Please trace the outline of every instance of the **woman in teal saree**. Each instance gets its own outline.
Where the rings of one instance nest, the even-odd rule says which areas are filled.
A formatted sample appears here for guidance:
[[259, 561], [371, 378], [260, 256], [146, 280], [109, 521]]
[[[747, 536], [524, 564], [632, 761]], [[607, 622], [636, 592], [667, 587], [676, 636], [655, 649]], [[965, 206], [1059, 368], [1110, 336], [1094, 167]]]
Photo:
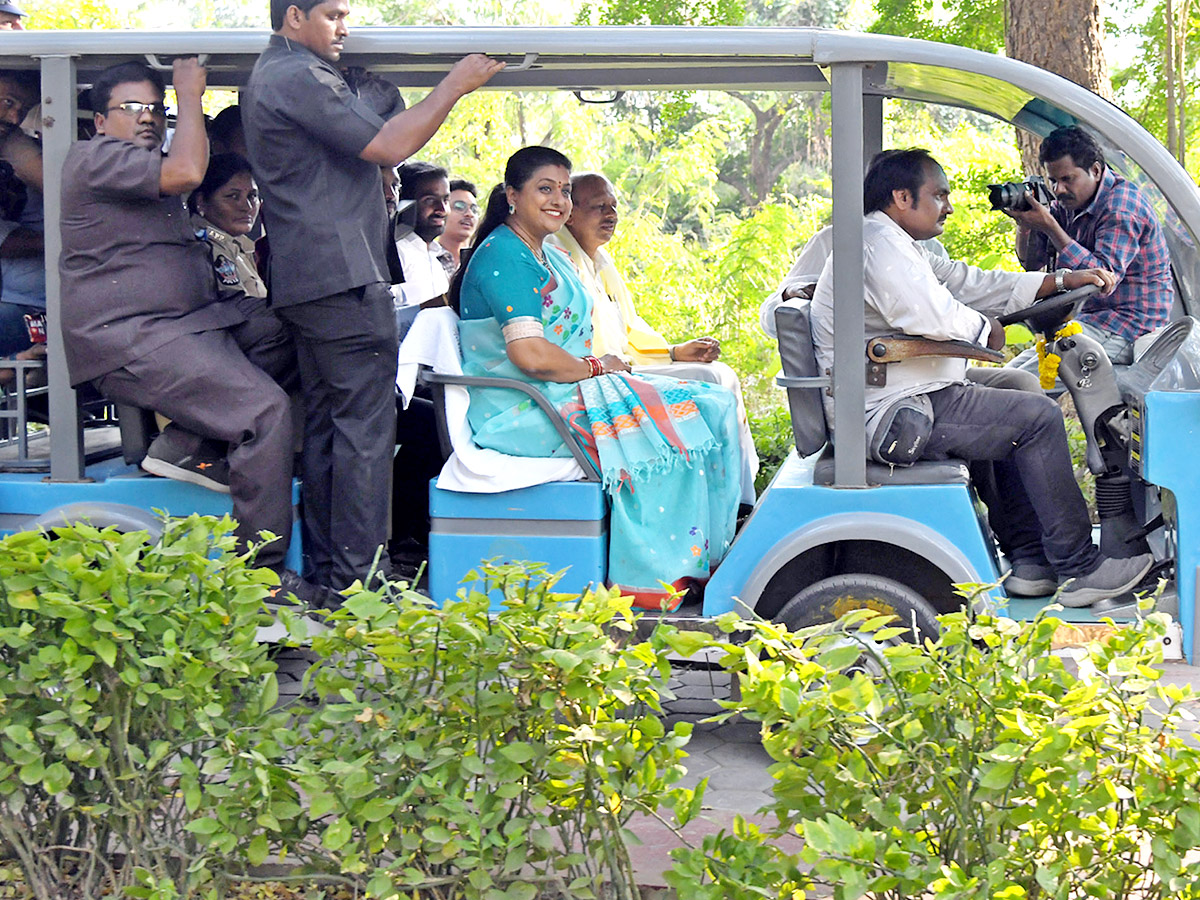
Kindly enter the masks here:
[[[675, 607], [679, 592], [703, 582], [725, 555], [733, 539], [738, 504], [740, 463], [735, 401], [732, 393], [717, 385], [657, 376], [633, 375], [619, 358], [591, 356], [591, 300], [566, 252], [543, 246], [543, 239], [563, 226], [571, 212], [569, 159], [548, 147], [525, 147], [508, 159], [504, 184], [493, 191], [473, 252], [458, 287], [464, 374], [514, 378], [536, 385], [580, 436], [595, 461], [610, 502], [609, 580], [645, 608]], [[476, 444], [517, 456], [564, 456], [569, 452], [543, 413], [528, 399], [511, 390], [472, 387], [469, 418]]]

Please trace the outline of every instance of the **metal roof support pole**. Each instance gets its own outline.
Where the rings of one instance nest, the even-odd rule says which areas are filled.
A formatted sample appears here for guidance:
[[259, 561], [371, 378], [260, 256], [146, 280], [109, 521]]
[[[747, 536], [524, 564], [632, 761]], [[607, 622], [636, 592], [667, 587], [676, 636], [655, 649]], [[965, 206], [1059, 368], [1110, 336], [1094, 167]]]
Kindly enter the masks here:
[[871, 159], [883, 149], [883, 110], [884, 98], [879, 95], [863, 95], [864, 129], [863, 166], [864, 172]]
[[863, 68], [858, 64], [837, 64], [832, 67], [832, 134], [833, 228], [834, 350], [836, 363], [833, 374], [833, 388], [835, 400], [835, 486], [840, 487], [864, 487], [866, 483], [865, 396], [866, 358], [865, 354], [862, 245], [863, 223], [862, 164], [864, 149]]
[[48, 375], [50, 427], [50, 480], [69, 482], [84, 480], [84, 454], [80, 412], [76, 393], [71, 387], [65, 360], [61, 313], [62, 305], [61, 279], [58, 264], [62, 246], [60, 226], [62, 207], [61, 173], [67, 153], [76, 135], [76, 65], [74, 57], [54, 55], [41, 58], [41, 73], [45, 223], [45, 244], [47, 315], [51, 326], [48, 330]]

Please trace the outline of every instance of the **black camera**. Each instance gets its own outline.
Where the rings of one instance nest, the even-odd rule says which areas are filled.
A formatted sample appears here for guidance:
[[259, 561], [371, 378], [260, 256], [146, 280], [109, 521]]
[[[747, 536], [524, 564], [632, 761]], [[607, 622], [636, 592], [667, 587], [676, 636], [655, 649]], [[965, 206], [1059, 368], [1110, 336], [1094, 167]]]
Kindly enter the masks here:
[[1042, 205], [1048, 205], [1053, 200], [1053, 196], [1044, 178], [1040, 176], [1034, 176], [1025, 182], [1012, 182], [987, 186], [992, 210], [1004, 210], [1023, 211], [1031, 208], [1023, 195], [1027, 192]]

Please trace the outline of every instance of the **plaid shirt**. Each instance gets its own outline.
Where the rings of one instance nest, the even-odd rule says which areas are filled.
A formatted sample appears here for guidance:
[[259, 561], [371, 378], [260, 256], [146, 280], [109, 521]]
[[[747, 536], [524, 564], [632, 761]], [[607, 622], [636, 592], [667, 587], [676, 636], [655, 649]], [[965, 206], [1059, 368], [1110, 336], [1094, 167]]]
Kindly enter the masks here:
[[[1050, 205], [1051, 213], [1072, 239], [1058, 254], [1058, 265], [1074, 269], [1096, 268], [1109, 270], [1117, 276], [1118, 283], [1113, 293], [1107, 297], [1095, 296], [1088, 300], [1079, 319], [1107, 332], [1132, 340], [1167, 323], [1174, 296], [1169, 251], [1159, 222], [1147, 199], [1137, 187], [1106, 168], [1091, 204], [1073, 214], [1056, 201]], [[1044, 266], [1052, 249], [1047, 236], [1036, 232], [1030, 236], [1025, 268], [1032, 270]]]

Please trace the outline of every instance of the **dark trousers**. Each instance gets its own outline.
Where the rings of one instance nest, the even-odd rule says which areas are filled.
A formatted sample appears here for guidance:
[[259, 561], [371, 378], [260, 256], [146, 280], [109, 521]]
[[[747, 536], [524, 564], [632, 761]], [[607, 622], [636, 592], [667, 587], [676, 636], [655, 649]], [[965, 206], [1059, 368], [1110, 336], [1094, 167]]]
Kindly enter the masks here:
[[405, 411], [397, 403], [397, 449], [394, 462], [392, 497], [393, 544], [408, 540], [427, 546], [430, 528], [429, 513], [429, 481], [440, 473], [444, 461], [438, 439], [434, 406], [431, 400], [415, 395]]
[[934, 410], [934, 428], [922, 458], [931, 459], [960, 458], [969, 461], [978, 492], [988, 508], [990, 523], [1003, 550], [1012, 560], [1047, 560], [1062, 578], [1089, 573], [1098, 565], [1099, 555], [1093, 544], [1087, 507], [1073, 475], [1062, 414], [1056, 404], [1042, 394], [970, 385], [952, 385], [929, 394]]
[[281, 569], [288, 549], [292, 521], [291, 482], [293, 463], [293, 437], [289, 397], [277, 381], [286, 384], [295, 379], [295, 353], [280, 322], [271, 317], [224, 329], [181, 336], [93, 382], [101, 394], [113, 401], [156, 410], [188, 433], [198, 443], [205, 438], [227, 444], [231, 497], [239, 542], [257, 541], [260, 530], [271, 531], [277, 539], [259, 549], [256, 564]]
[[289, 324], [296, 346], [305, 405], [305, 426], [302, 465], [307, 578], [338, 590], [367, 577], [376, 554], [387, 542], [390, 481], [395, 431], [395, 385], [398, 343], [391, 293], [384, 284], [371, 285], [280, 309], [276, 313]]

